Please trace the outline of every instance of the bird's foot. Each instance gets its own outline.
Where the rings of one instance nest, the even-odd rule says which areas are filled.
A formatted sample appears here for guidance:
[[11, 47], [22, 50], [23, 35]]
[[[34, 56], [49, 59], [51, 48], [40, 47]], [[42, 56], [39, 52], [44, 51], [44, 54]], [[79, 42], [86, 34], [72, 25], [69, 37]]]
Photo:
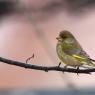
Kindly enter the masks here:
[[58, 67], [59, 68], [61, 64], [61, 63], [60, 61]]
[[81, 66], [78, 66], [77, 69], [77, 75], [79, 75], [79, 67]]
[[[65, 65], [64, 68], [66, 70], [68, 65]], [[64, 71], [63, 72], [64, 74]]]
[[65, 65], [64, 68], [64, 69], [68, 69], [67, 68], [68, 65]]

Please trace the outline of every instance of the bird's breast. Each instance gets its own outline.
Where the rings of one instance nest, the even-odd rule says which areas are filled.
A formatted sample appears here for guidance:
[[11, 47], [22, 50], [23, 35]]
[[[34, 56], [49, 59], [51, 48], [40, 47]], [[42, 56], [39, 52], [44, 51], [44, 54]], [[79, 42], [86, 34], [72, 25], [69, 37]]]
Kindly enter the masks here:
[[66, 64], [70, 66], [79, 66], [83, 64], [77, 61], [79, 60], [77, 60], [70, 55], [69, 56], [68, 52], [72, 54], [73, 53], [76, 51], [66, 51], [66, 53], [63, 49], [63, 48], [62, 44], [58, 43], [56, 47], [56, 49], [59, 59]]

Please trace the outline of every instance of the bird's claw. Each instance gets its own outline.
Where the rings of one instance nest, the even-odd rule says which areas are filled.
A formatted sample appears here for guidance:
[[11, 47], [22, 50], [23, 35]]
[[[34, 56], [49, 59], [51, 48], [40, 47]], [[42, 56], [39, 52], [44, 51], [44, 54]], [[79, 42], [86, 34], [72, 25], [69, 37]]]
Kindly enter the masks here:
[[60, 61], [58, 67], [59, 68], [61, 64], [61, 63]]
[[77, 75], [79, 75], [79, 65], [77, 68]]

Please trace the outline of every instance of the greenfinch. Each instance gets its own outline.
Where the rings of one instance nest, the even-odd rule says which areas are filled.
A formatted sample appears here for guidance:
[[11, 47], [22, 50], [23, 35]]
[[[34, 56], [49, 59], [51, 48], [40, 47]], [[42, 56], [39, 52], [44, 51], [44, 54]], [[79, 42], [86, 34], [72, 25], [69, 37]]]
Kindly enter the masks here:
[[72, 34], [72, 33], [66, 30], [60, 32], [58, 37], [56, 39], [58, 40], [56, 48], [57, 54], [60, 60], [65, 64], [66, 64], [65, 67], [70, 66], [77, 68], [79, 68], [79, 67], [84, 65], [95, 66], [92, 61], [95, 61], [92, 59], [90, 59], [90, 57], [83, 49], [76, 39]]

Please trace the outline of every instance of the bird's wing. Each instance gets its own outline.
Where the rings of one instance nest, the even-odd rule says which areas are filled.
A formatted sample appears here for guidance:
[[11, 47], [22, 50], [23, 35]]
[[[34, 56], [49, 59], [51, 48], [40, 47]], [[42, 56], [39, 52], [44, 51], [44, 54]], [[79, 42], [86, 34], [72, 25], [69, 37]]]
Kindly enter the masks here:
[[74, 57], [76, 59], [80, 61], [85, 61], [90, 59], [90, 57], [85, 51], [77, 49], [73, 49], [69, 50], [64, 50], [65, 53], [69, 55]]

